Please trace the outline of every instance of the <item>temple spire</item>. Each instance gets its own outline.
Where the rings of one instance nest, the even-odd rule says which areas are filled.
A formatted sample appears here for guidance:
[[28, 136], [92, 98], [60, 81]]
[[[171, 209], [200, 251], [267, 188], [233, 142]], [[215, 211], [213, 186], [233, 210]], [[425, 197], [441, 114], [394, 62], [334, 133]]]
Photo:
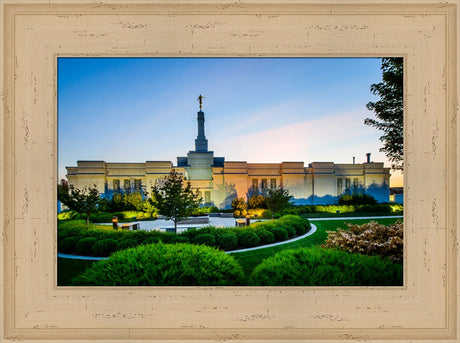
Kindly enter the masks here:
[[202, 152], [207, 152], [208, 150], [208, 144], [207, 140], [205, 136], [204, 123], [205, 122], [204, 113], [202, 110], [202, 100], [204, 97], [200, 94], [198, 98], [198, 99], [200, 106], [200, 110], [197, 114], [198, 132], [197, 138], [195, 141], [195, 151]]

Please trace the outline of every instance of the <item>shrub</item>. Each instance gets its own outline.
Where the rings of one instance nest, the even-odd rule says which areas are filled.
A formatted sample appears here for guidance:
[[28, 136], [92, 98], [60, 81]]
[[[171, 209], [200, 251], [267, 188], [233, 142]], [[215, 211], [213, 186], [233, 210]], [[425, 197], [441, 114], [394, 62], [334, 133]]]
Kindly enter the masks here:
[[256, 233], [258, 236], [260, 240], [260, 244], [264, 244], [262, 245], [273, 243], [275, 240], [274, 234], [271, 232], [265, 229], [261, 229], [263, 230], [256, 231]]
[[72, 280], [72, 285], [117, 286], [228, 286], [242, 284], [244, 276], [241, 268], [232, 256], [210, 247], [185, 244], [167, 245], [161, 244], [147, 245], [115, 253], [106, 260], [100, 261]]
[[273, 213], [272, 211], [267, 209], [268, 210], [263, 211], [261, 217], [265, 219], [272, 219]]
[[229, 233], [225, 234], [221, 234], [217, 236], [217, 245], [222, 249], [225, 251], [230, 251], [236, 249], [238, 245], [238, 239], [236, 234], [232, 233]]
[[238, 245], [245, 248], [253, 247], [258, 245], [260, 241], [260, 239], [256, 233], [255, 233], [251, 230], [243, 230], [237, 233]]
[[235, 215], [237, 210], [240, 215], [242, 212], [246, 212], [247, 206], [244, 198], [234, 198], [232, 201], [231, 206], [235, 213]]
[[339, 205], [363, 205], [367, 204], [371, 205], [375, 205], [377, 204], [377, 200], [372, 196], [368, 194], [367, 194], [359, 193], [361, 194], [356, 194], [350, 195], [346, 194], [339, 197], [338, 201]]
[[274, 227], [269, 228], [269, 231], [274, 235], [275, 241], [276, 242], [287, 240], [288, 236], [287, 232], [284, 228], [280, 227], [272, 226]]
[[73, 211], [64, 211], [59, 213], [58, 212], [57, 219], [60, 220], [71, 220], [76, 218], [78, 214], [77, 212]]
[[304, 234], [311, 229], [311, 225], [308, 219], [293, 215], [285, 215], [280, 219], [280, 223], [281, 222], [288, 225], [293, 226], [297, 235], [302, 235]]
[[348, 224], [348, 229], [339, 229], [336, 231], [328, 231], [328, 238], [322, 246], [326, 248], [335, 248], [353, 253], [359, 253], [367, 255], [378, 255], [384, 257], [388, 257], [395, 262], [401, 262], [403, 258], [403, 224], [400, 220], [387, 226], [373, 222], [360, 225], [356, 225]]
[[214, 235], [206, 233], [202, 234], [199, 234], [194, 237], [193, 243], [195, 244], [202, 245], [202, 244], [213, 247], [214, 246], [216, 245], [216, 239]]
[[107, 238], [96, 242], [93, 247], [93, 252], [95, 256], [107, 256], [116, 251], [117, 246], [118, 242], [114, 239], [111, 238]]
[[58, 237], [58, 250], [59, 252], [71, 254], [75, 252], [75, 246], [78, 241], [81, 238], [77, 237], [68, 237], [64, 238]]
[[117, 251], [122, 250], [123, 250], [135, 247], [139, 244], [138, 243], [136, 240], [132, 239], [121, 239], [117, 244], [116, 249]]
[[358, 254], [352, 254], [339, 250], [315, 248], [301, 248], [299, 249], [285, 250], [265, 260], [254, 269], [249, 280], [249, 285], [266, 286], [376, 286], [402, 285], [402, 265], [392, 263], [389, 259], [383, 259], [377, 256], [366, 256]]
[[75, 245], [75, 250], [77, 254], [86, 256], [88, 255], [92, 255], [93, 253], [93, 247], [96, 243], [98, 241], [97, 238], [93, 237], [86, 237], [79, 239]]
[[175, 239], [175, 243], [190, 243], [190, 241], [188, 237], [184, 236], [177, 236]]
[[292, 226], [281, 222], [281, 223], [276, 226], [283, 228], [285, 230], [286, 230], [288, 238], [296, 235], [296, 231], [294, 227]]

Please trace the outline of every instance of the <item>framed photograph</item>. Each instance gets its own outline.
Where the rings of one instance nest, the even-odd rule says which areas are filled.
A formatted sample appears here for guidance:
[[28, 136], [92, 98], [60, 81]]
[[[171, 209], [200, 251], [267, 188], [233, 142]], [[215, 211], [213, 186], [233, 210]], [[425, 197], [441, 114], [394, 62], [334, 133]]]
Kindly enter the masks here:
[[[421, 3], [415, 0], [396, 4], [382, 0], [355, 1], [351, 3], [300, 1], [293, 3], [233, 2], [181, 1], [175, 3], [118, 1], [90, 3], [61, 0], [45, 3], [29, 0], [6, 0], [1, 5], [3, 63], [1, 100], [4, 108], [2, 119], [0, 198], [3, 261], [0, 276], [2, 315], [0, 335], [5, 342], [25, 340], [55, 342], [73, 340], [98, 341], [230, 341], [243, 342], [286, 341], [311, 342], [320, 341], [389, 341], [408, 342], [419, 339], [441, 342], [458, 340], [460, 336], [457, 308], [459, 275], [458, 232], [458, 113], [458, 3], [454, 0], [441, 3]], [[295, 58], [403, 58], [404, 69], [404, 273], [402, 286], [335, 287], [329, 286], [122, 286], [64, 287], [58, 285], [57, 213], [58, 155], [58, 61], [78, 57], [120, 58], [174, 57], [217, 58]], [[195, 152], [208, 153], [198, 117], [198, 133]], [[84, 130], [84, 125], [78, 125], [78, 113], [73, 130]], [[212, 195], [203, 193], [211, 204]], [[113, 180], [110, 185], [121, 185]]]

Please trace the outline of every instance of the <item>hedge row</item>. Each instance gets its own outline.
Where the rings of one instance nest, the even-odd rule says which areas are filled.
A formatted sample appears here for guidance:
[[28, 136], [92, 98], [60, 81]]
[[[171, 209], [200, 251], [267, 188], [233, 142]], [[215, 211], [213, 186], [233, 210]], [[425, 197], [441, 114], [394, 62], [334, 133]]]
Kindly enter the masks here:
[[243, 273], [242, 269], [233, 257], [210, 247], [185, 244], [168, 245], [160, 244], [143, 246], [115, 253], [108, 260], [100, 261], [72, 280], [72, 284], [78, 286], [88, 285], [101, 286], [220, 286], [237, 285], [270, 286], [392, 286], [402, 285], [402, 265], [393, 263], [389, 260], [374, 256], [367, 256], [340, 251], [320, 248], [285, 250], [263, 261], [248, 278]]
[[346, 213], [359, 212], [381, 214], [388, 214], [396, 212], [403, 212], [403, 205], [399, 204], [382, 204], [372, 205], [366, 204], [368, 205], [314, 205], [294, 206], [288, 209], [283, 210], [281, 214], [290, 214], [297, 215], [313, 213], [317, 212], [324, 213]]
[[256, 223], [247, 228], [218, 228], [209, 226], [198, 229], [192, 229], [177, 235], [170, 233], [155, 231], [115, 231], [109, 226], [91, 226], [87, 229], [84, 221], [68, 221], [60, 222], [58, 226], [58, 252], [63, 253], [90, 256], [108, 256], [113, 252], [130, 248], [140, 245], [162, 242], [167, 243], [191, 243], [197, 245], [205, 245], [227, 251], [258, 246], [286, 240], [292, 237], [302, 235], [309, 231], [311, 226], [307, 219], [289, 215], [275, 221]]
[[[136, 220], [143, 219], [152, 219], [151, 214], [146, 212], [140, 211], [125, 211], [121, 212], [101, 212], [95, 213], [90, 215], [90, 221], [94, 223], [112, 223], [112, 216], [117, 216], [119, 220], [122, 219], [128, 220], [131, 219], [136, 218]], [[86, 219], [86, 214], [80, 214], [74, 211], [65, 211], [57, 214], [58, 220], [81, 220]]]

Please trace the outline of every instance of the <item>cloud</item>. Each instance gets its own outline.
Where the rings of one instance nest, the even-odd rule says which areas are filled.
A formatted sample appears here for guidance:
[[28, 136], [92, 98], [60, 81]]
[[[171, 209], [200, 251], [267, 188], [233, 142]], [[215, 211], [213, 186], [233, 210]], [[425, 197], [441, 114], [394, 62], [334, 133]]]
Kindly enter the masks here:
[[355, 111], [326, 117], [322, 117], [282, 126], [260, 132], [235, 135], [228, 137], [221, 135], [219, 140], [214, 143], [214, 150], [249, 162], [278, 162], [291, 160], [300, 161], [334, 161], [344, 147], [348, 149], [350, 145], [365, 145], [362, 149], [368, 149], [374, 144], [373, 150], [378, 151], [378, 135], [374, 129], [364, 126], [363, 121], [367, 114], [360, 111]]

